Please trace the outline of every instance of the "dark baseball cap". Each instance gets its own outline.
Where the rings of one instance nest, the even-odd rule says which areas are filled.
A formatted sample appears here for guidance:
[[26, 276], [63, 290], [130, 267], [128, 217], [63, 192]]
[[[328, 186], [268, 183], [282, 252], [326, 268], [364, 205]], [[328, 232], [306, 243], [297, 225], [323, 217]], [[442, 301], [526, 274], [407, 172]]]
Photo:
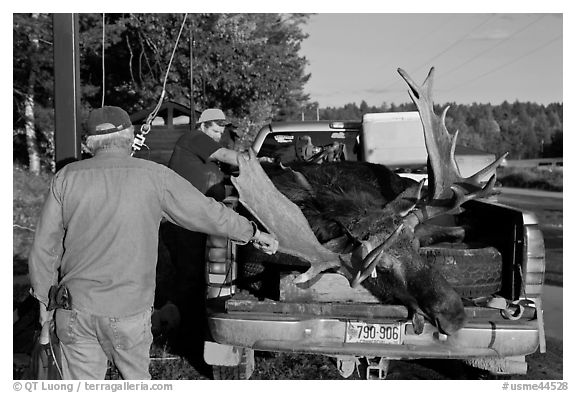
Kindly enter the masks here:
[[87, 135], [103, 135], [123, 130], [130, 127], [132, 125], [129, 115], [121, 108], [114, 106], [104, 106], [104, 107], [93, 110], [89, 115], [86, 126]]

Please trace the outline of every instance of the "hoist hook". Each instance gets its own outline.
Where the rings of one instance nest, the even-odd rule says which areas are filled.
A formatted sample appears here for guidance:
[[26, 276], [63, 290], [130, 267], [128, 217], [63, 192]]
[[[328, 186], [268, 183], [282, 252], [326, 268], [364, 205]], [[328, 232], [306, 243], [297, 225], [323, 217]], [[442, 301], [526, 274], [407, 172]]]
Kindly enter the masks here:
[[132, 151], [131, 155], [133, 156], [136, 151], [140, 150], [142, 146], [146, 146], [147, 149], [149, 147], [144, 144], [145, 139], [145, 135], [149, 133], [151, 129], [151, 124], [153, 120], [156, 116], [163, 102], [166, 92], [166, 85], [170, 69], [175, 52], [178, 46], [178, 43], [184, 27], [187, 16], [187, 14], [185, 14], [180, 30], [169, 61], [164, 80], [162, 88], [162, 92], [157, 104], [153, 111], [149, 115], [145, 123], [141, 126], [139, 135], [135, 135], [134, 141], [132, 147]]

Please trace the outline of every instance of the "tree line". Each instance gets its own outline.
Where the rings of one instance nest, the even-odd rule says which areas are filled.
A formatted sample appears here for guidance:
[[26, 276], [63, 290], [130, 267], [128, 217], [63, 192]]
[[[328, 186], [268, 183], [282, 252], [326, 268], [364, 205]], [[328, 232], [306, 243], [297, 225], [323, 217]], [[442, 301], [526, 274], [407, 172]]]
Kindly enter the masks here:
[[[301, 42], [307, 37], [301, 28], [308, 18], [306, 14], [130, 14], [78, 14], [80, 73], [82, 118], [85, 119], [89, 111], [104, 104], [120, 106], [130, 113], [155, 106], [161, 96], [163, 81], [166, 80], [166, 99], [200, 110], [210, 107], [220, 107], [243, 128], [255, 128], [273, 118], [291, 118], [309, 99], [302, 89], [309, 77], [305, 72], [306, 59], [299, 54]], [[54, 112], [53, 19], [51, 14], [13, 14], [13, 136], [14, 160], [25, 163], [34, 172], [38, 172], [41, 166], [53, 166], [54, 154]], [[168, 61], [177, 42], [172, 63]]]
[[[310, 75], [304, 71], [308, 60], [299, 54], [302, 41], [308, 37], [302, 30], [308, 19], [307, 14], [141, 14], [127, 13], [123, 14], [78, 14], [81, 99], [81, 115], [84, 120], [89, 111], [104, 104], [120, 106], [130, 113], [155, 106], [160, 98], [164, 80], [166, 84], [166, 98], [200, 111], [208, 107], [220, 107], [236, 122], [244, 136], [253, 136], [262, 125], [269, 121], [298, 120], [305, 114], [305, 119], [330, 119], [349, 120], [360, 119], [364, 113], [415, 110], [414, 104], [383, 104], [378, 107], [369, 107], [365, 102], [348, 104], [341, 108], [320, 108], [303, 92]], [[37, 13], [33, 14], [13, 14], [13, 161], [25, 164], [31, 172], [38, 173], [41, 167], [54, 169], [54, 66], [52, 14]], [[562, 104], [539, 105], [533, 103], [505, 102], [499, 105], [481, 104], [466, 105], [452, 104], [447, 116], [447, 126], [450, 131], [459, 130], [460, 144], [497, 153], [509, 150], [511, 158], [530, 158], [544, 156], [562, 156]], [[169, 62], [174, 49], [174, 58]]]
[[[498, 155], [509, 151], [508, 159], [524, 159], [546, 157], [563, 157], [563, 103], [553, 103], [545, 105], [528, 102], [516, 102], [510, 103], [505, 101], [499, 105], [487, 104], [478, 104], [466, 105], [454, 103], [434, 106], [435, 113], [440, 114], [446, 105], [450, 106], [446, 116], [446, 126], [450, 133], [458, 130], [458, 144], [494, 153]], [[360, 120], [365, 113], [412, 111], [417, 110], [413, 103], [393, 104], [384, 103], [379, 106], [370, 106], [363, 100], [359, 105], [350, 102], [342, 107], [329, 107], [316, 109], [317, 103], [310, 104], [301, 112], [300, 117], [309, 120], [318, 118], [324, 120]]]

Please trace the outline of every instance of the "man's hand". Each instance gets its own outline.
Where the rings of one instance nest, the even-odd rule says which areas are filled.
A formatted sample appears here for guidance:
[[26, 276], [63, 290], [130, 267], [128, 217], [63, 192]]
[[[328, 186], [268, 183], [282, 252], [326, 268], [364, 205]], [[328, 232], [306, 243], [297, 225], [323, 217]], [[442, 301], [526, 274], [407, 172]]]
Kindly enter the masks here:
[[271, 255], [276, 253], [278, 249], [279, 245], [278, 240], [271, 234], [264, 232], [262, 232], [257, 229], [256, 228], [256, 232], [251, 240], [256, 248], [262, 251], [267, 254]]

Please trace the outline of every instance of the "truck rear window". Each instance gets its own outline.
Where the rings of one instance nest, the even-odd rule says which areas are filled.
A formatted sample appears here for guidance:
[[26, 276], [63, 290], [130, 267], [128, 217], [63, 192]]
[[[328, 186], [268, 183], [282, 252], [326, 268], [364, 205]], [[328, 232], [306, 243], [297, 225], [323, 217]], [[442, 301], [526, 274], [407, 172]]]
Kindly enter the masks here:
[[267, 135], [260, 149], [258, 156], [264, 156], [279, 160], [283, 163], [290, 163], [296, 161], [302, 161], [304, 158], [313, 156], [329, 146], [338, 146], [341, 153], [339, 159], [350, 161], [358, 161], [357, 141], [358, 131], [348, 131], [334, 130], [332, 131], [291, 132], [271, 133]]

